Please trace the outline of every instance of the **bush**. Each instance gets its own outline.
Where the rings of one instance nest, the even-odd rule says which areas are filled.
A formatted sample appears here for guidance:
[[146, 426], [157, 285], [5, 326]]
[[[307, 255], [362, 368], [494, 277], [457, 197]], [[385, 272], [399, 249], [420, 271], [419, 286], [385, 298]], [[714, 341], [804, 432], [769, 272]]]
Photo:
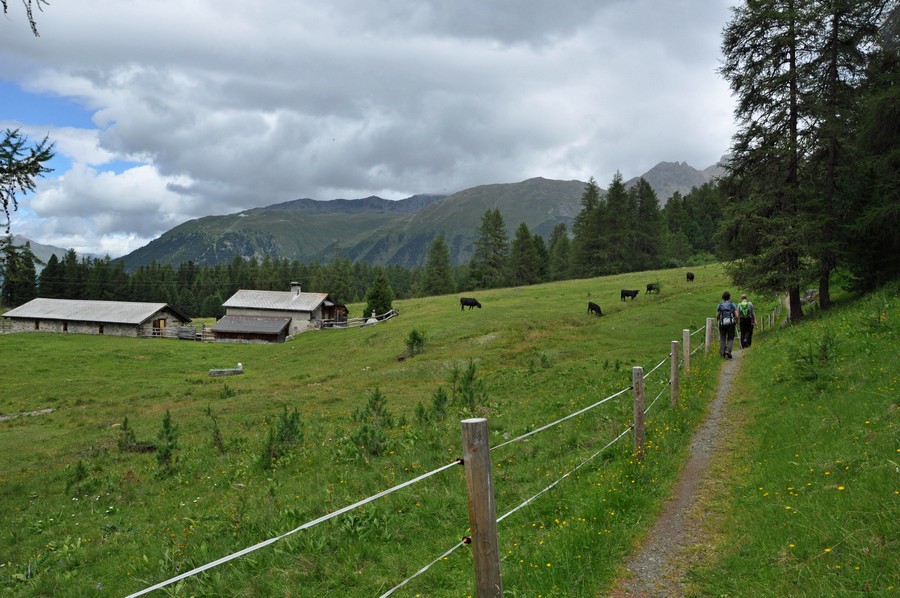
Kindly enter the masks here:
[[377, 387], [374, 392], [370, 394], [368, 402], [365, 408], [354, 413], [353, 420], [359, 423], [359, 427], [351, 434], [351, 441], [363, 452], [373, 456], [380, 456], [389, 450], [390, 439], [386, 431], [394, 427], [393, 415], [386, 408], [386, 398]]
[[288, 412], [287, 406], [284, 406], [283, 411], [276, 422], [269, 427], [267, 437], [260, 455], [260, 465], [265, 469], [269, 468], [280, 459], [286, 456], [294, 446], [302, 442], [304, 435], [298, 409], [294, 408], [293, 412]]
[[414, 328], [410, 332], [406, 340], [406, 344], [408, 356], [412, 357], [419, 353], [423, 352], [425, 344], [426, 338], [425, 332]]

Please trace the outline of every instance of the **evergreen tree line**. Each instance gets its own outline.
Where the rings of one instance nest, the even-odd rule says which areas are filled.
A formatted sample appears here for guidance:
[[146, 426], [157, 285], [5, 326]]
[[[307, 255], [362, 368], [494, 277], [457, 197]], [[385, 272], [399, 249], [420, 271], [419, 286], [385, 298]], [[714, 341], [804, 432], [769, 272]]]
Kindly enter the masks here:
[[[237, 258], [227, 265], [200, 265], [187, 261], [176, 267], [154, 263], [129, 273], [121, 261], [104, 258], [81, 257], [71, 248], [61, 260], [52, 255], [38, 276], [37, 261], [28, 244], [19, 247], [7, 242], [3, 247], [2, 304], [13, 308], [36, 297], [89, 300], [165, 302], [191, 317], [219, 317], [224, 314], [222, 303], [239, 289], [288, 291], [292, 282], [299, 282], [304, 291], [329, 293], [339, 304], [363, 301], [374, 283], [385, 283], [395, 298], [445, 294], [512, 285], [522, 285], [678, 264], [695, 257], [713, 260], [711, 238], [721, 211], [717, 203], [718, 193], [715, 185], [704, 185], [684, 197], [676, 193], [661, 211], [652, 188], [643, 180], [635, 187], [625, 192], [618, 174], [608, 197], [620, 192], [624, 202], [635, 207], [632, 214], [619, 213], [614, 200], [600, 199], [595, 207], [620, 218], [615, 231], [598, 214], [580, 215], [571, 238], [564, 223], [557, 224], [547, 241], [521, 223], [510, 241], [503, 218], [498, 209], [487, 210], [482, 218], [470, 263], [452, 266], [448, 245], [441, 235], [432, 240], [423, 267], [410, 269], [399, 265], [375, 266], [338, 257], [328, 264], [303, 264], [296, 260]], [[637, 232], [644, 223], [640, 254], [622, 253], [620, 257], [598, 268], [599, 261], [588, 259], [581, 248], [588, 245], [586, 239], [616, 233], [616, 239], [629, 237], [628, 230]], [[587, 228], [577, 223], [588, 219], [601, 225], [599, 229]], [[587, 186], [584, 196], [599, 193], [593, 180]]]
[[728, 199], [720, 237], [722, 252], [735, 283], [746, 289], [788, 295], [792, 322], [802, 318], [801, 289], [818, 282], [820, 308], [829, 308], [831, 276], [837, 271], [847, 272], [858, 290], [869, 290], [900, 276], [900, 235], [896, 234], [900, 223], [900, 13], [897, 0], [761, 0], [738, 5], [723, 33], [723, 74], [738, 101], [735, 113], [738, 126], [722, 186]]

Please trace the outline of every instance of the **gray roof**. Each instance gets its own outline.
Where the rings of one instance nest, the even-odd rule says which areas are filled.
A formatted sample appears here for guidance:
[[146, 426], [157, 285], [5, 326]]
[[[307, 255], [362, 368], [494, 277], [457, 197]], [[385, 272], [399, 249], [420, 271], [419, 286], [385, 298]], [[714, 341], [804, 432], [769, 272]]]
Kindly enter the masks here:
[[168, 310], [186, 322], [191, 320], [167, 304], [159, 303], [103, 301], [36, 298], [29, 302], [5, 313], [4, 317], [15, 318], [96, 322], [140, 325], [155, 316], [161, 311]]
[[242, 333], [279, 334], [290, 324], [291, 318], [281, 317], [251, 316], [230, 316], [226, 315], [219, 319], [212, 329], [213, 332]]
[[223, 307], [262, 309], [285, 311], [312, 312], [330, 296], [326, 293], [300, 293], [277, 291], [240, 290], [223, 303]]

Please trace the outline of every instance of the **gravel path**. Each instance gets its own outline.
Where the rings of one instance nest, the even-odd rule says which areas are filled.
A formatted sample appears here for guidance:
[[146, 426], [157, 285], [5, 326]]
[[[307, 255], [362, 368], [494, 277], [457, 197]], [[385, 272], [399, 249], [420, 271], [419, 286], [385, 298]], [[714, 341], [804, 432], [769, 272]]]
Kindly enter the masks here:
[[706, 420], [695, 433], [691, 441], [689, 458], [673, 491], [673, 495], [667, 502], [662, 513], [651, 528], [645, 541], [626, 561], [627, 574], [615, 584], [611, 597], [675, 597], [684, 595], [684, 580], [687, 567], [703, 550], [696, 550], [704, 541], [704, 516], [698, 509], [698, 495], [705, 484], [710, 482], [709, 465], [714, 454], [723, 448], [728, 436], [728, 397], [734, 379], [741, 365], [742, 351], [736, 351], [733, 359], [723, 364], [716, 393]]

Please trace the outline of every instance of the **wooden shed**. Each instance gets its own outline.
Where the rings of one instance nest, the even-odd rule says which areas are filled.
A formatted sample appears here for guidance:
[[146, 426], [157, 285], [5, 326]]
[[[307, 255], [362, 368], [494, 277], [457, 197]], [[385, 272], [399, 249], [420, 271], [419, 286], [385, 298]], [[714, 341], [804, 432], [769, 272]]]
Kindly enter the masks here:
[[37, 298], [4, 314], [11, 321], [10, 332], [37, 332], [91, 334], [132, 337], [149, 336], [163, 336], [167, 327], [183, 326], [191, 322], [190, 318], [165, 303], [123, 302]]

